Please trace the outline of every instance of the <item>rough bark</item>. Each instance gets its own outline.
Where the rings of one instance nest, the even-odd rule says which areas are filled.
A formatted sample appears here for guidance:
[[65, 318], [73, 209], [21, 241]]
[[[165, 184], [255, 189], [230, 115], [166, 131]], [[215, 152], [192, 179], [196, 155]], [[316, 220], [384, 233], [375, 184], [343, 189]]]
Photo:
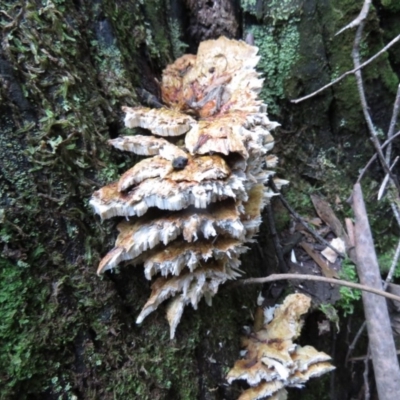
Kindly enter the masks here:
[[[140, 103], [135, 88], [141, 88], [157, 95], [157, 79], [164, 67], [190, 45], [192, 51], [205, 33], [201, 29], [195, 31], [189, 2], [155, 0], [137, 1], [83, 0], [25, 1], [11, 0], [2, 2], [0, 65], [0, 232], [2, 252], [0, 259], [0, 399], [102, 399], [125, 398], [158, 399], [236, 399], [240, 387], [228, 388], [223, 377], [238, 355], [240, 330], [244, 324], [250, 323], [257, 296], [256, 288], [220, 291], [211, 309], [203, 303], [198, 311], [186, 310], [174, 342], [169, 342], [167, 323], [161, 310], [148, 318], [141, 327], [133, 323], [149, 293], [149, 285], [141, 271], [128, 267], [101, 280], [94, 274], [98, 260], [113, 246], [116, 222], [100, 222], [88, 207], [88, 199], [94, 190], [113, 180], [136, 160], [110, 149], [105, 141], [124, 133], [120, 106]], [[292, 180], [292, 196], [303, 196], [310, 186], [331, 185], [329, 193], [348, 194], [351, 178], [363, 162], [362, 158], [353, 159], [365, 145], [365, 134], [354, 81], [350, 80], [299, 107], [290, 103], [289, 99], [311, 92], [350, 66], [351, 32], [346, 32], [338, 42], [332, 39], [334, 33], [351, 20], [359, 10], [353, 1], [292, 0], [283, 2], [251, 1], [229, 2], [235, 14], [224, 31], [220, 21], [210, 25], [227, 33], [252, 31], [261, 56], [260, 70], [266, 78], [263, 99], [269, 103], [272, 116], [283, 124], [283, 129], [277, 136], [282, 161], [280, 174]], [[396, 91], [394, 70], [400, 65], [398, 53], [393, 53], [392, 67], [384, 57], [365, 75], [376, 115], [384, 128], [391, 97], [382, 94]], [[259, 236], [259, 245], [242, 260], [248, 277], [272, 272], [273, 257], [265, 226]], [[371, 54], [383, 43], [375, 13], [371, 19], [367, 53]], [[382, 18], [390, 22], [399, 10], [387, 8]], [[338, 388], [331, 398], [343, 399], [350, 390]], [[339, 175], [337, 165], [348, 165], [349, 161], [356, 164]], [[203, 10], [205, 14], [218, 19], [219, 12]], [[217, 2], [202, 2], [204, 7], [216, 7]]]

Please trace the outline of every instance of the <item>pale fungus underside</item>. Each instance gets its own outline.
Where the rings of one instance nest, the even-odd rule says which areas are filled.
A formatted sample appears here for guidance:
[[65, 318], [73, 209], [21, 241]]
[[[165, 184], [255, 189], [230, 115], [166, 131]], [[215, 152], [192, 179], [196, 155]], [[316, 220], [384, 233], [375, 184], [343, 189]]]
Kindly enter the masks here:
[[[124, 260], [133, 265], [144, 264], [146, 279], [154, 279], [151, 296], [137, 319], [138, 324], [165, 300], [170, 299], [167, 313], [172, 339], [185, 305], [190, 304], [195, 308], [203, 296], [209, 304], [218, 290], [219, 285], [240, 276], [240, 255], [246, 251], [244, 243], [253, 241], [261, 222], [261, 211], [274, 193], [265, 185], [274, 174], [271, 170], [277, 163], [277, 157], [266, 153], [273, 147], [274, 141], [270, 131], [280, 124], [268, 120], [265, 107], [257, 97], [263, 84], [255, 68], [259, 60], [257, 48], [246, 43], [223, 38], [201, 42], [197, 55], [184, 55], [164, 70], [161, 87], [163, 107], [158, 109], [125, 107], [125, 125], [131, 128], [140, 127], [149, 130], [149, 134], [120, 137], [109, 142], [114, 148], [152, 157], [139, 162], [121, 176], [120, 180], [96, 191], [89, 203], [102, 218], [122, 216], [128, 219], [117, 226], [120, 232], [114, 248], [101, 261], [98, 273], [114, 268]], [[282, 180], [276, 180], [278, 187], [287, 182]]]
[[242, 392], [238, 400], [257, 400], [265, 398], [269, 400], [287, 400], [287, 393], [284, 387], [302, 387], [311, 377], [318, 377], [334, 369], [330, 363], [331, 357], [324, 352], [320, 352], [311, 346], [299, 346], [293, 342], [300, 334], [303, 323], [301, 318], [309, 309], [311, 302], [310, 298], [302, 294], [293, 294], [286, 297], [282, 305], [275, 309], [274, 316], [271, 321], [266, 321], [263, 327], [259, 330], [242, 339], [242, 344], [245, 349], [244, 359], [238, 360], [228, 374], [227, 379], [230, 384], [235, 380], [244, 380], [249, 384], [250, 388]]

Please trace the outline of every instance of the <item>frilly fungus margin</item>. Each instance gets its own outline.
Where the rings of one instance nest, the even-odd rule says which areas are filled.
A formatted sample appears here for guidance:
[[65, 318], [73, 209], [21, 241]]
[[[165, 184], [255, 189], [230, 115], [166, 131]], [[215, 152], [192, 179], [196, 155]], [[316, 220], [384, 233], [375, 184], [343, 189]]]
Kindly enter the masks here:
[[[263, 82], [255, 68], [259, 60], [257, 48], [244, 42], [222, 38], [201, 42], [197, 55], [184, 55], [166, 68], [163, 74], [161, 89], [164, 107], [157, 109], [142, 107], [124, 107], [126, 126], [130, 128], [140, 127], [149, 130], [152, 135], [125, 136], [108, 142], [115, 148], [153, 157], [141, 161], [121, 176], [119, 181], [106, 186], [95, 192], [90, 202], [95, 211], [103, 218], [122, 216], [127, 219], [118, 226], [120, 232], [114, 248], [103, 258], [98, 269], [99, 274], [118, 265], [122, 260], [133, 264], [144, 264], [146, 279], [153, 279], [151, 296], [137, 319], [138, 324], [165, 300], [170, 299], [167, 313], [172, 339], [186, 304], [191, 304], [195, 309], [203, 296], [209, 305], [220, 284], [240, 276], [240, 255], [247, 250], [244, 244], [252, 241], [259, 228], [262, 210], [274, 193], [265, 185], [274, 174], [271, 170], [277, 163], [277, 157], [267, 154], [275, 142], [270, 132], [280, 124], [268, 120], [265, 105], [257, 98]], [[277, 185], [286, 184], [284, 180], [276, 180]]]

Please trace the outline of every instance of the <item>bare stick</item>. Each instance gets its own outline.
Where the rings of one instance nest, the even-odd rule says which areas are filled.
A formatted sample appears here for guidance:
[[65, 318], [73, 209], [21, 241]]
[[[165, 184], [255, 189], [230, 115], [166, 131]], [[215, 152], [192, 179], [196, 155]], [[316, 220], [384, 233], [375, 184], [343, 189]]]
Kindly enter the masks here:
[[345, 254], [340, 252], [315, 231], [308, 226], [308, 225], [301, 217], [289, 204], [279, 191], [276, 186], [272, 179], [268, 183], [269, 185], [275, 193], [279, 193], [279, 198], [283, 205], [296, 220], [298, 222], [305, 227], [305, 229], [321, 243], [330, 248], [337, 253], [341, 257], [345, 258]]
[[251, 284], [261, 284], [269, 282], [273, 282], [279, 280], [307, 280], [316, 281], [333, 284], [335, 285], [344, 286], [372, 293], [376, 295], [395, 300], [400, 302], [400, 296], [393, 295], [393, 294], [364, 285], [352, 282], [337, 279], [314, 275], [304, 274], [272, 274], [268, 276], [260, 278], [252, 278], [240, 280], [231, 285], [235, 286]]
[[330, 87], [334, 85], [340, 81], [347, 76], [353, 74], [364, 67], [369, 64], [373, 61], [392, 46], [400, 40], [400, 34], [390, 42], [377, 53], [369, 59], [357, 67], [351, 70], [346, 72], [336, 79], [314, 92], [310, 94], [300, 98], [291, 100], [291, 102], [296, 104], [315, 96]]
[[348, 361], [359, 339], [364, 331], [364, 330], [366, 326], [366, 322], [365, 320], [357, 332], [353, 340], [348, 349], [346, 356], [345, 364], [347, 364]]
[[[398, 192], [400, 192], [400, 187], [396, 177], [394, 176], [385, 160], [378, 138], [377, 132], [375, 128], [368, 110], [368, 106], [365, 94], [361, 71], [357, 70], [355, 73], [356, 80], [360, 98], [365, 120], [369, 129], [371, 137], [373, 143], [379, 158], [382, 166], [385, 171], [390, 177], [394, 183], [396, 187]], [[357, 68], [360, 66], [360, 62], [359, 47], [361, 42], [364, 24], [364, 22], [361, 22], [357, 30], [357, 31], [353, 47], [352, 55], [355, 68]]]
[[[388, 284], [392, 281], [393, 275], [400, 257], [400, 242], [399, 240], [396, 250], [394, 258], [393, 257], [392, 263], [385, 281], [383, 287], [384, 290], [386, 290], [388, 286]], [[348, 350], [345, 363], [347, 364], [348, 361], [352, 361], [354, 359], [349, 359], [358, 341], [366, 326], [366, 322], [364, 321], [363, 323], [356, 334], [353, 340], [348, 349]]]
[[[371, 352], [377, 389], [380, 400], [391, 400], [395, 398], [400, 391], [400, 371], [386, 301], [379, 297], [363, 292], [362, 295], [366, 320], [367, 324], [369, 341], [369, 347]], [[357, 271], [362, 284], [380, 290], [382, 289], [380, 272], [364, 202], [360, 184], [355, 184], [352, 196], [352, 206], [355, 216], [356, 258], [357, 256]]]
[[[386, 187], [389, 181], [389, 175], [385, 175], [384, 179], [383, 179], [382, 183], [378, 192], [377, 199], [379, 201], [381, 200], [385, 192]], [[390, 167], [390, 171], [392, 171], [397, 162], [399, 158], [399, 156], [397, 156], [394, 161], [392, 165]], [[389, 187], [393, 186], [394, 185], [390, 184]]]
[[393, 260], [383, 287], [385, 291], [387, 288], [388, 284], [392, 281], [393, 275], [395, 271], [397, 264], [399, 260], [400, 254], [400, 241], [399, 241], [397, 246]]
[[339, 35], [341, 33], [346, 30], [360, 25], [366, 18], [368, 14], [370, 8], [371, 2], [371, 0], [365, 0], [362, 8], [357, 18], [352, 21], [352, 22], [341, 29], [335, 34], [335, 36]]
[[[390, 205], [397, 221], [400, 227], [400, 211], [396, 202], [399, 198], [400, 190], [400, 185], [396, 176], [391, 172], [383, 154], [377, 135], [377, 133], [369, 113], [362, 78], [361, 72], [359, 69], [355, 74], [357, 85], [359, 90], [359, 94], [365, 119], [371, 135], [371, 138], [383, 168], [390, 178], [390, 184], [395, 186], [397, 191], [396, 199], [390, 199]], [[361, 22], [357, 30], [352, 55], [355, 68], [360, 65], [360, 60], [359, 50], [364, 24], [364, 22]], [[396, 105], [395, 105], [392, 119], [396, 119]], [[395, 102], [399, 101], [397, 97]]]
[[346, 244], [346, 252], [348, 256], [353, 262], [354, 264], [356, 263], [355, 248], [355, 240], [354, 225], [351, 219], [349, 218], [345, 218], [345, 222], [347, 233], [348, 240]]
[[[397, 121], [400, 109], [400, 86], [399, 84], [398, 88], [395, 101], [394, 103], [392, 116], [387, 136], [387, 139], [391, 139], [393, 137], [394, 131]], [[390, 163], [391, 155], [392, 144], [390, 144], [387, 149], [385, 158], [387, 163], [389, 164]]]
[[392, 209], [394, 215], [399, 227], [400, 227], [400, 212], [397, 205], [395, 201], [390, 201], [390, 205]]
[[[376, 159], [377, 158], [377, 154], [375, 153], [370, 159], [366, 165], [361, 171], [356, 183], [360, 183], [360, 182], [364, 175], [366, 171], [370, 166]], [[396, 138], [399, 136], [400, 136], [400, 131], [399, 131], [395, 134], [389, 139], [384, 142], [381, 147], [382, 150]]]
[[367, 356], [364, 361], [364, 371], [363, 375], [364, 385], [364, 400], [370, 400], [370, 392], [368, 379], [369, 369], [369, 361], [370, 349], [368, 346]]
[[[363, 356], [353, 357], [350, 359], [349, 360], [350, 362], [359, 361], [364, 361], [365, 359], [366, 358], [371, 359], [371, 356], [369, 352], [368, 354]], [[397, 353], [395, 354], [400, 355], [400, 350], [399, 350], [395, 352]]]

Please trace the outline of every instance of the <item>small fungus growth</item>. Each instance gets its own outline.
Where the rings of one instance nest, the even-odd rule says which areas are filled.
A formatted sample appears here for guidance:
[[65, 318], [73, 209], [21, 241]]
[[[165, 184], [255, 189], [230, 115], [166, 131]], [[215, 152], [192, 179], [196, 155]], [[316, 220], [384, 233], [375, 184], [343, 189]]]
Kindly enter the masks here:
[[309, 297], [302, 294], [293, 294], [286, 297], [282, 305], [275, 309], [273, 320], [265, 322], [264, 327], [242, 339], [242, 344], [245, 349], [244, 359], [238, 360], [228, 374], [227, 379], [230, 384], [235, 380], [245, 380], [251, 387], [243, 392], [237, 400], [257, 400], [261, 399], [276, 400], [287, 400], [287, 393], [284, 387], [296, 387], [301, 388], [311, 377], [318, 377], [334, 369], [330, 363], [331, 357], [323, 352], [319, 352], [312, 346], [299, 346], [292, 341], [300, 335], [303, 322], [301, 316], [308, 311], [311, 301]]
[[[277, 157], [267, 154], [275, 142], [270, 132], [280, 124], [268, 120], [265, 107], [257, 97], [263, 85], [255, 68], [259, 60], [257, 47], [222, 37], [200, 43], [198, 55], [184, 55], [164, 70], [161, 85], [163, 107], [155, 109], [144, 107], [122, 107], [126, 114], [125, 125], [130, 128], [146, 128], [150, 133], [121, 137], [108, 141], [115, 148], [151, 157], [139, 162], [123, 174], [119, 180], [104, 187], [94, 193], [90, 203], [97, 214], [104, 218], [119, 216], [127, 218], [117, 226], [120, 232], [114, 248], [100, 262], [98, 273], [114, 268], [124, 260], [132, 265], [143, 264], [146, 278], [153, 281], [151, 295], [137, 319], [138, 324], [160, 304], [169, 299], [167, 314], [172, 339], [186, 305], [191, 304], [195, 309], [203, 296], [209, 305], [220, 284], [240, 276], [240, 255], [246, 251], [245, 243], [253, 240], [261, 222], [261, 211], [274, 193], [265, 185], [275, 174], [271, 169], [277, 164]], [[275, 180], [278, 187], [287, 181]]]

